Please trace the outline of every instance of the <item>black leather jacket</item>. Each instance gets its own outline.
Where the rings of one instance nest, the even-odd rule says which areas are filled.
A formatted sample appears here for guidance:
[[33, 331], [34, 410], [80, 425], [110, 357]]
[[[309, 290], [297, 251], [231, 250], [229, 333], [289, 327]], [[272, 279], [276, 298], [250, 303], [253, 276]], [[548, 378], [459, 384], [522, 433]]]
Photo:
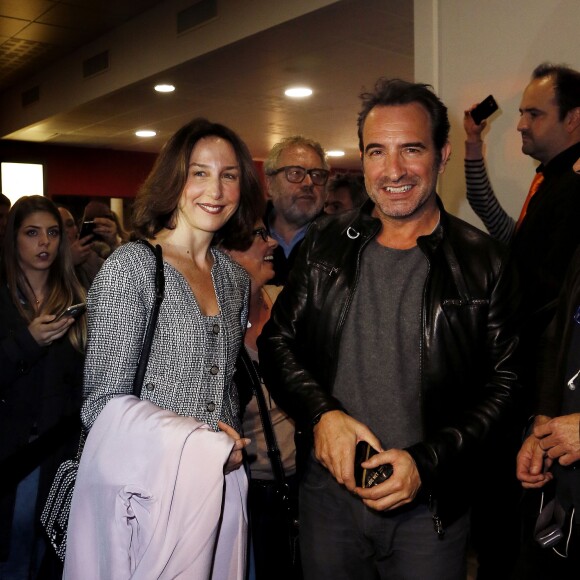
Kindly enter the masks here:
[[[544, 336], [541, 345], [538, 367], [538, 399], [535, 413], [552, 417], [580, 413], [580, 390], [577, 386], [579, 382], [577, 375], [571, 386], [567, 379], [574, 377], [579, 367], [578, 353], [579, 345], [578, 339], [575, 335], [578, 331], [577, 313], [580, 306], [580, 247], [574, 255], [559, 299], [557, 313]], [[575, 522], [580, 524], [580, 461], [576, 462], [566, 467], [554, 462], [552, 469], [556, 482], [556, 495], [561, 505], [568, 511], [575, 506]]]
[[[469, 492], [465, 480], [477, 455], [476, 451], [493, 425], [506, 419], [520, 389], [514, 353], [518, 343], [516, 320], [519, 297], [514, 271], [506, 266], [505, 247], [476, 228], [446, 213], [439, 199], [442, 225], [430, 235], [418, 238], [418, 245], [428, 258], [429, 268], [424, 290], [422, 315], [423, 335], [421, 347], [421, 399], [424, 439], [408, 448], [417, 465], [422, 480], [422, 494], [439, 499], [439, 515], [450, 521], [467, 510]], [[348, 404], [333, 397], [332, 392], [342, 330], [358, 280], [361, 252], [380, 230], [380, 221], [370, 215], [374, 204], [369, 201], [358, 211], [315, 221], [310, 228], [287, 284], [277, 300], [270, 319], [258, 341], [263, 377], [275, 400], [295, 420], [300, 428], [310, 432], [314, 419], [322, 413], [336, 409], [348, 410]], [[478, 466], [487, 470], [494, 466]]]

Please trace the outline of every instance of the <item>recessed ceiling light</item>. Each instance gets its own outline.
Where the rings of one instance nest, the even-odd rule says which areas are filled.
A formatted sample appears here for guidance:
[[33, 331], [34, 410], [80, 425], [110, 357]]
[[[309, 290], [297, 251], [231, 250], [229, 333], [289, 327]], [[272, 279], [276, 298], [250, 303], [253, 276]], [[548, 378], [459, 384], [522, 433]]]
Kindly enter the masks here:
[[156, 136], [156, 131], [150, 130], [140, 130], [135, 132], [135, 136], [141, 137], [148, 138]]
[[327, 151], [327, 156], [332, 157], [341, 157], [345, 155], [345, 152], [341, 150], [330, 150], [332, 151]]
[[294, 98], [302, 98], [307, 97], [312, 95], [313, 91], [306, 87], [293, 87], [286, 90], [285, 93], [286, 96]]
[[154, 87], [157, 92], [165, 93], [169, 93], [174, 91], [175, 90], [175, 86], [170, 84], [159, 84]]

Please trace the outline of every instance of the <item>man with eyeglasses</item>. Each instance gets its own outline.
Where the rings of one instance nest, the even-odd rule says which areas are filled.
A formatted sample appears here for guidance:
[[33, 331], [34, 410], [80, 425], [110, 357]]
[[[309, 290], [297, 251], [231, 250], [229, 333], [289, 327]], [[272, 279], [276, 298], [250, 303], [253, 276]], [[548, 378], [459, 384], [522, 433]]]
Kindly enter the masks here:
[[[509, 416], [520, 390], [514, 353], [518, 342], [515, 325], [519, 295], [505, 247], [476, 228], [447, 213], [435, 189], [450, 155], [448, 110], [428, 86], [395, 79], [379, 79], [373, 92], [365, 93], [358, 121], [360, 151], [369, 200], [358, 210], [315, 221], [309, 229], [290, 276], [258, 340], [260, 367], [266, 384], [276, 403], [296, 421], [296, 427], [310, 443], [299, 490], [300, 542], [305, 580], [372, 580], [394, 578], [465, 580], [472, 485], [482, 471], [493, 470], [493, 465], [479, 463], [481, 443]], [[368, 460], [355, 462], [355, 450], [361, 442], [364, 454], [372, 448], [378, 452]]]
[[329, 168], [324, 150], [318, 142], [302, 136], [291, 136], [274, 145], [264, 163], [269, 199], [265, 221], [271, 235], [279, 244], [274, 253], [274, 262], [275, 278], [270, 282], [278, 286], [285, 283], [309, 224], [321, 213], [325, 197], [325, 189], [329, 174]]

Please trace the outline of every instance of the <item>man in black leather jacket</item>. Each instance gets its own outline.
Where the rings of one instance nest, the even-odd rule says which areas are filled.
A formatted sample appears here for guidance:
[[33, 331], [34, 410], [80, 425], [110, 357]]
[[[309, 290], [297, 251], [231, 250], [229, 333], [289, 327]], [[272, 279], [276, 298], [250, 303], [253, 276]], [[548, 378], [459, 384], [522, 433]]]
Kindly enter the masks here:
[[[475, 228], [446, 213], [436, 193], [437, 176], [443, 172], [450, 153], [446, 108], [426, 85], [380, 79], [373, 93], [363, 93], [363, 108], [359, 116], [359, 139], [367, 190], [371, 200], [358, 210], [312, 223], [289, 279], [258, 342], [263, 377], [275, 400], [311, 439], [313, 450], [306, 463], [300, 491], [300, 538], [305, 580], [388, 577], [465, 579], [470, 477], [494, 465], [477, 465], [478, 451], [489, 431], [507, 418], [520, 390], [514, 354], [518, 341], [515, 324], [519, 299], [516, 284], [502, 245]], [[394, 475], [377, 486], [363, 489], [354, 477], [355, 446], [363, 440], [380, 452], [362, 465], [368, 469], [391, 463]]]

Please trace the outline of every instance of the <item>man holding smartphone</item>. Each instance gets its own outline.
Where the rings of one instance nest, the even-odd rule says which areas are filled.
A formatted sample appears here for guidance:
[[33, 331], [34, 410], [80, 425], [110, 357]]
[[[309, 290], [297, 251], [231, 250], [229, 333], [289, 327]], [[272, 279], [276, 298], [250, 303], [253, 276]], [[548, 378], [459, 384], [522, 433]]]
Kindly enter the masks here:
[[[564, 66], [545, 64], [536, 67], [521, 99], [520, 118], [517, 128], [522, 138], [522, 152], [539, 161], [535, 190], [517, 221], [509, 216], [501, 207], [488, 180], [484, 162], [482, 132], [486, 125], [485, 121], [477, 125], [466, 110], [464, 122], [466, 132], [465, 169], [468, 201], [492, 236], [511, 246], [522, 280], [525, 311], [533, 317], [552, 302], [550, 313], [554, 312], [553, 304], [557, 297], [568, 266], [576, 248], [580, 245], [580, 228], [577, 223], [580, 212], [580, 178], [573, 170], [573, 165], [580, 155], [580, 72]], [[539, 321], [542, 331], [550, 320], [550, 316], [541, 316]]]
[[[539, 340], [555, 311], [555, 303], [572, 256], [580, 244], [580, 176], [573, 171], [573, 165], [580, 155], [580, 72], [565, 66], [544, 63], [536, 67], [521, 99], [518, 129], [522, 139], [522, 152], [540, 162], [526, 201], [518, 219], [513, 219], [502, 208], [491, 187], [484, 163], [482, 134], [487, 122], [475, 123], [469, 111], [465, 111], [464, 126], [466, 132], [465, 153], [465, 171], [468, 201], [493, 237], [509, 245], [520, 276], [522, 291], [523, 357], [531, 362], [537, 359]], [[520, 418], [487, 449], [487, 461], [496, 464], [494, 474], [480, 480], [480, 499], [473, 511], [473, 539], [480, 566], [478, 580], [495, 579], [513, 566], [517, 558], [520, 542], [520, 502], [522, 493], [513, 468], [523, 429], [532, 410], [529, 406], [523, 408]], [[539, 494], [525, 492], [531, 504], [528, 510], [533, 518], [539, 508]], [[529, 372], [521, 378], [530, 393], [534, 390], [533, 365], [528, 364]], [[531, 498], [538, 494], [537, 502]], [[531, 536], [529, 529], [524, 535]]]
[[[263, 378], [274, 399], [295, 421], [309, 447], [300, 488], [300, 539], [305, 580], [411, 578], [465, 580], [471, 482], [482, 470], [494, 467], [478, 463], [480, 444], [509, 413], [520, 390], [514, 354], [518, 340], [514, 322], [520, 296], [503, 246], [468, 224], [448, 214], [435, 190], [450, 155], [448, 110], [427, 85], [380, 78], [373, 92], [363, 94], [357, 129], [368, 200], [357, 212], [319, 218], [311, 225], [289, 278], [258, 341]], [[379, 452], [361, 465], [367, 470], [391, 464], [379, 478], [371, 477], [369, 488], [355, 482], [355, 447], [362, 440]]]
[[93, 235], [79, 236], [79, 229], [72, 215], [68, 209], [60, 205], [58, 209], [63, 221], [64, 229], [68, 239], [76, 276], [87, 292], [104, 261], [92, 248], [91, 243], [93, 239]]

